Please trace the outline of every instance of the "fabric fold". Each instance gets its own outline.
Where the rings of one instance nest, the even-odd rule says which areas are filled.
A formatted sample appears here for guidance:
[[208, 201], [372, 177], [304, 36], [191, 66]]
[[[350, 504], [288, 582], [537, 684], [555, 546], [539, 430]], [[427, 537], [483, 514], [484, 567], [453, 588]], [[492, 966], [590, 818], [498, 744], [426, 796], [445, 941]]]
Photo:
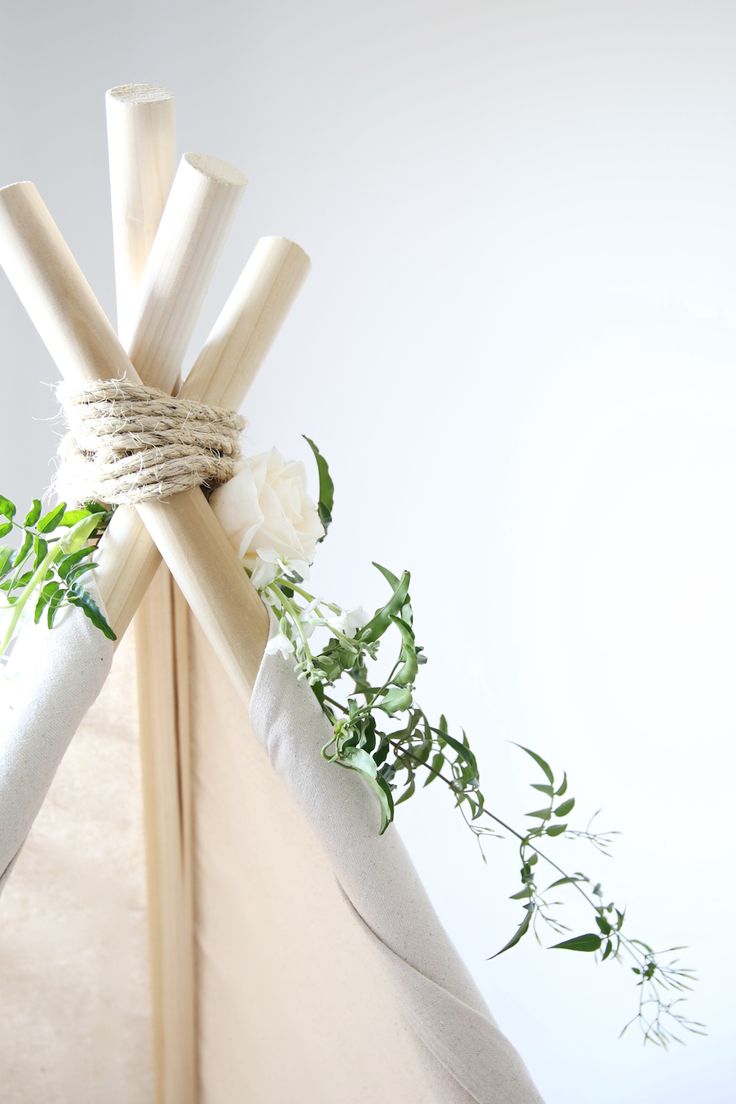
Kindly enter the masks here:
[[[539, 1104], [541, 1099], [516, 1051], [499, 1029], [435, 913], [396, 830], [379, 837], [374, 799], [358, 777], [323, 761], [320, 752], [330, 729], [311, 690], [279, 656], [265, 656], [254, 691], [250, 727], [235, 692], [199, 631], [194, 628], [190, 685], [194, 730], [197, 934], [202, 1101], [219, 1104], [246, 1097], [286, 1104], [307, 1068], [318, 1078], [302, 1099], [339, 1104], [369, 1104], [384, 1098], [387, 1084], [404, 1083], [399, 1098], [430, 1104]], [[2, 904], [10, 927], [1, 956], [7, 1014], [13, 1026], [6, 1041], [11, 1101], [26, 1099], [31, 1084], [60, 1103], [120, 1098], [140, 1051], [150, 1045], [150, 996], [147, 991], [141, 815], [136, 747], [135, 693], [126, 661], [85, 722], [18, 865], [14, 865], [73, 735], [106, 681], [114, 648], [77, 610], [67, 610], [51, 634], [43, 627], [25, 629], [12, 656], [0, 706], [0, 871], [12, 886]], [[26, 1045], [29, 1024], [40, 1017], [55, 1040], [56, 1063], [39, 1072]], [[136, 1075], [141, 1100], [150, 1099], [151, 1067], [147, 1059]], [[302, 1057], [292, 1072], [281, 1069], [285, 1030], [290, 1052]], [[79, 1059], [88, 1065], [86, 1085], [69, 1091]], [[85, 973], [69, 955], [95, 951]], [[96, 836], [86, 844], [91, 803], [95, 809]], [[371, 1042], [386, 1059], [380, 1071], [373, 1066]], [[52, 907], [48, 897], [51, 884], [64, 887]], [[60, 1011], [72, 1001], [76, 1011], [68, 1021]], [[335, 1037], [343, 1064], [334, 1069]], [[111, 709], [118, 737], [110, 743]], [[324, 1024], [331, 1024], [330, 1046], [323, 1036]]]
[[27, 625], [19, 636], [0, 684], [0, 893], [39, 811], [70, 742], [88, 710], [98, 696], [110, 671], [114, 651], [113, 645], [76, 607], [65, 607], [51, 632], [43, 624]]
[[289, 663], [279, 656], [265, 656], [251, 702], [251, 727], [266, 749], [274, 769], [284, 779], [331, 860], [336, 878], [392, 979], [404, 1017], [425, 1050], [439, 1087], [438, 1100], [461, 1104], [538, 1104], [541, 1100], [518, 1053], [502, 1034], [435, 912], [396, 830], [378, 836], [375, 800], [358, 776], [327, 763], [319, 752], [330, 736], [329, 724], [308, 684], [296, 678]]

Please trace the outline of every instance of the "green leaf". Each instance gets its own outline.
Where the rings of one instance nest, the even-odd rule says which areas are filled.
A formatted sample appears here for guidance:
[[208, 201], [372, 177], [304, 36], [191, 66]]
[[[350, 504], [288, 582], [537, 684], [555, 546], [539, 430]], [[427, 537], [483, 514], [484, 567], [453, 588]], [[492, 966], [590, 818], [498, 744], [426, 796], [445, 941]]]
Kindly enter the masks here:
[[324, 534], [320, 541], [324, 539], [332, 520], [332, 514], [334, 503], [334, 484], [330, 474], [328, 464], [320, 452], [314, 441], [305, 435], [304, 437], [313, 452], [317, 465], [319, 480], [318, 514], [324, 529]]
[[515, 746], [517, 746], [534, 760], [540, 767], [550, 783], [554, 784], [554, 775], [548, 763], [540, 756], [537, 753], [526, 747], [517, 743]]
[[95, 562], [85, 562], [73, 566], [66, 576], [66, 581], [68, 585], [75, 583], [81, 577], [98, 566]]
[[66, 554], [72, 554], [87, 546], [88, 541], [100, 524], [100, 517], [98, 513], [87, 514], [74, 524], [60, 541], [60, 548]]
[[531, 783], [530, 786], [535, 789], [541, 792], [550, 797], [554, 796], [554, 791], [553, 786], [547, 783]]
[[377, 773], [376, 763], [370, 755], [362, 749], [349, 747], [344, 752], [337, 761], [342, 765], [347, 767], [371, 778], [375, 778]]
[[547, 820], [551, 815], [551, 811], [548, 807], [543, 809], [528, 812], [524, 815], [531, 817], [538, 818], [543, 820]]
[[596, 919], [597, 925], [605, 937], [612, 933], [613, 929], [611, 925], [606, 918], [597, 914]]
[[55, 507], [42, 517], [37, 526], [38, 532], [44, 534], [52, 532], [58, 526], [66, 511], [66, 503], [61, 503]]
[[42, 505], [40, 499], [33, 499], [32, 506], [25, 518], [24, 522], [24, 526], [31, 527], [35, 525], [41, 515]]
[[12, 549], [6, 546], [0, 546], [0, 578], [1, 578], [12, 569]]
[[446, 759], [441, 751], [434, 755], [428, 768], [428, 774], [423, 786], [426, 787], [436, 780], [443, 767]]
[[412, 691], [407, 688], [399, 688], [390, 689], [380, 701], [377, 707], [388, 714], [393, 715], [406, 709], [411, 705], [412, 699]]
[[392, 588], [394, 590], [399, 586], [400, 580], [396, 575], [387, 568], [375, 562], [374, 565], [384, 577]]
[[4, 522], [0, 522], [0, 537], [3, 537], [7, 535], [12, 531], [13, 527], [13, 522], [9, 520]]
[[557, 817], [562, 817], [566, 816], [571, 812], [575, 805], [575, 798], [570, 798], [559, 805], [554, 811], [554, 815]]
[[[405, 571], [394, 587], [393, 593], [388, 603], [377, 611], [372, 618], [360, 631], [356, 636], [356, 640], [366, 643], [371, 643], [379, 639], [391, 624], [391, 619], [400, 613], [408, 594], [411, 575]], [[374, 566], [380, 571], [386, 571], [380, 565], [374, 562]]]
[[61, 526], [71, 528], [80, 521], [91, 515], [95, 515], [97, 519], [97, 525], [102, 525], [106, 523], [106, 515], [109, 517], [113, 513], [107, 507], [100, 503], [92, 502], [83, 507], [74, 509], [65, 513], [59, 524]]
[[60, 586], [59, 589], [52, 595], [48, 605], [47, 616], [47, 625], [49, 629], [53, 628], [56, 616], [64, 601], [65, 593]]
[[415, 779], [413, 773], [410, 778], [407, 786], [400, 796], [395, 802], [396, 806], [403, 803], [411, 798], [415, 792]]
[[31, 533], [25, 533], [23, 541], [19, 549], [14, 558], [13, 566], [16, 570], [26, 561], [33, 547], [34, 539]]
[[34, 570], [39, 567], [41, 563], [45, 558], [48, 552], [48, 543], [42, 538], [37, 537], [33, 539], [34, 557]]
[[64, 555], [59, 560], [57, 569], [60, 577], [66, 581], [71, 571], [77, 564], [95, 550], [85, 545], [83, 548], [79, 549], [75, 552]]
[[51, 581], [45, 585], [42, 589], [35, 608], [34, 615], [34, 622], [38, 623], [42, 615], [44, 610], [56, 593], [61, 589], [60, 584], [56, 581]]
[[563, 780], [560, 786], [556, 791], [556, 796], [563, 796], [567, 789], [568, 781], [566, 771], [563, 775]]
[[564, 941], [554, 945], [551, 949], [565, 949], [573, 951], [586, 952], [594, 952], [600, 949], [602, 940], [600, 936], [594, 933], [587, 933]]
[[400, 686], [412, 685], [417, 674], [418, 668], [414, 634], [410, 626], [404, 620], [394, 615], [391, 619], [399, 630], [402, 638], [401, 660], [402, 664], [392, 680], [395, 685]]
[[559, 825], [553, 825], [549, 826], [546, 830], [546, 835], [553, 837], [561, 835], [566, 831], [568, 827], [567, 823]]
[[92, 623], [97, 628], [110, 640], [116, 640], [117, 636], [107, 621], [99, 607], [90, 594], [85, 590], [75, 585], [71, 587], [67, 593], [67, 600], [72, 604], [80, 608]]
[[589, 880], [586, 876], [578, 874], [579, 875], [567, 876], [562, 877], [547, 886], [547, 890], [568, 884], [575, 884], [579, 882], [586, 882]]
[[16, 506], [11, 500], [0, 494], [0, 514], [8, 519], [13, 519], [16, 513]]
[[447, 722], [443, 716], [440, 723], [439, 736], [442, 742], [454, 750], [459, 758], [466, 763], [476, 777], [478, 774], [478, 768], [476, 759], [474, 754], [466, 743], [461, 743], [446, 730]]
[[490, 960], [504, 953], [518, 944], [527, 932], [530, 925], [534, 909], [532, 905], [527, 905], [525, 916], [515, 933], [507, 943], [500, 950], [490, 957]]
[[371, 782], [371, 786], [378, 797], [381, 815], [379, 834], [383, 834], [394, 818], [394, 803], [390, 788], [383, 778], [378, 777], [375, 781]]

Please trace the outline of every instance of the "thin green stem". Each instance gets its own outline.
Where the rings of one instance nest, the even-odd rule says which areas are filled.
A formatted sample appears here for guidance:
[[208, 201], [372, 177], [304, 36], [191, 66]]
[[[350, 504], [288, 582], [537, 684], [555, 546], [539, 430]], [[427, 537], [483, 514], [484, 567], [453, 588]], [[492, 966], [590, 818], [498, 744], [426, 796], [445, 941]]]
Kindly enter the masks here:
[[16, 630], [26, 605], [30, 597], [40, 583], [44, 579], [49, 568], [58, 554], [59, 548], [55, 545], [47, 551], [46, 555], [35, 570], [31, 578], [12, 607], [13, 612], [10, 618], [8, 627], [0, 645], [0, 656], [5, 653]]
[[282, 605], [282, 607], [290, 616], [295, 625], [301, 639], [304, 650], [306, 654], [308, 664], [311, 668], [313, 660], [313, 656], [308, 643], [308, 639], [301, 621], [299, 610], [283, 592], [280, 588], [279, 584], [274, 581], [267, 588], [277, 595]]

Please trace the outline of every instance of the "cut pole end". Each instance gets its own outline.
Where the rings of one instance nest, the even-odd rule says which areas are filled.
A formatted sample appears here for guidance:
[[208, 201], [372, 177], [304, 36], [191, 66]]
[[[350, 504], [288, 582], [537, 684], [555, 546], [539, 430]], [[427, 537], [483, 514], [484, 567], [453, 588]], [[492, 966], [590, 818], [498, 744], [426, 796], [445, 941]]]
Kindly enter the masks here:
[[311, 259], [309, 255], [299, 244], [284, 236], [278, 235], [265, 235], [258, 239], [257, 247], [262, 250], [279, 248], [279, 246], [293, 257], [299, 256], [306, 265], [311, 265]]
[[30, 189], [35, 189], [35, 186], [32, 181], [26, 180], [13, 182], [0, 186], [0, 192], [8, 193], [14, 190], [18, 190], [18, 191]]
[[196, 153], [185, 153], [182, 160], [193, 169], [217, 183], [242, 188], [247, 184], [247, 178], [239, 169], [227, 162], [215, 157]]
[[145, 83], [127, 84], [114, 87], [106, 91], [106, 99], [123, 105], [132, 106], [166, 101], [175, 99], [173, 92], [161, 86]]

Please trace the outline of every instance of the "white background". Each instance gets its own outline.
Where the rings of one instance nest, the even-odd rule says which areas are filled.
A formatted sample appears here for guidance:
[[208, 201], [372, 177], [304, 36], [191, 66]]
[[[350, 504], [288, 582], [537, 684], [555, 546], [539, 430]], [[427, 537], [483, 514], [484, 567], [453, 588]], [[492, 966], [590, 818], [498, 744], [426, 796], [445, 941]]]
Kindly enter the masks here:
[[[313, 273], [249, 401], [250, 445], [307, 458], [300, 434], [312, 435], [330, 458], [337, 486], [335, 524], [315, 574], [320, 588], [346, 603], [377, 603], [383, 591], [369, 560], [413, 569], [418, 632], [431, 659], [421, 684], [425, 705], [466, 726], [479, 751], [488, 796], [509, 816], [534, 806], [532, 765], [509, 742], [528, 743], [570, 773], [582, 816], [603, 805], [603, 824], [622, 830], [614, 861], [558, 850], [599, 877], [628, 910], [629, 931], [662, 946], [681, 942], [703, 977], [691, 1011], [710, 1025], [710, 1035], [664, 1055], [616, 1032], [633, 1011], [636, 992], [624, 970], [529, 945], [489, 964], [519, 918], [512, 848], [492, 843], [487, 868], [435, 789], [403, 816], [403, 830], [439, 910], [505, 1030], [519, 1046], [549, 1104], [731, 1101], [733, 1016], [731, 847], [736, 651], [736, 332], [732, 318], [736, 291], [736, 8], [727, 2], [436, 1], [185, 3], [1, 2], [0, 182], [35, 180], [106, 308], [113, 302], [103, 98], [105, 87], [135, 80], [167, 84], [177, 92], [181, 148], [217, 154], [243, 167], [252, 181], [198, 335], [202, 338], [258, 235], [277, 233], [297, 239], [313, 257]], [[3, 391], [0, 406], [0, 490], [23, 501], [47, 483], [55, 443], [53, 367], [7, 284], [0, 285]]]

